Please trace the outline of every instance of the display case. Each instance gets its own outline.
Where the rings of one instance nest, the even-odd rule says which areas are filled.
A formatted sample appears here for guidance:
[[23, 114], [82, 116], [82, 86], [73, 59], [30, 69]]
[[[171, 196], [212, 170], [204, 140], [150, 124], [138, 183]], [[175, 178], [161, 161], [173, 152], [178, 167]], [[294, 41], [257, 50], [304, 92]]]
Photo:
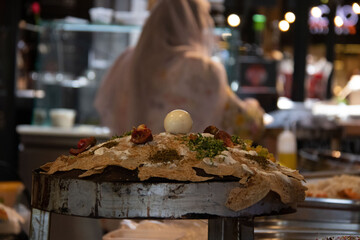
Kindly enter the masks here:
[[80, 124], [99, 124], [99, 118], [93, 106], [93, 101], [101, 80], [107, 69], [118, 56], [128, 47], [134, 45], [141, 30], [139, 26], [104, 25], [86, 24], [73, 24], [55, 21], [43, 23], [38, 29], [39, 35], [37, 66], [38, 70], [32, 74], [35, 89], [39, 91], [34, 103], [32, 123], [36, 125], [51, 125], [50, 113], [51, 109], [62, 108], [69, 108], [76, 111], [76, 118], [75, 123]]
[[[138, 25], [115, 25], [80, 23], [69, 23], [62, 21], [53, 21], [43, 23], [39, 26], [35, 26], [39, 34], [37, 66], [38, 71], [33, 73], [34, 85], [38, 93], [34, 104], [32, 124], [37, 125], [51, 125], [50, 110], [56, 108], [69, 108], [76, 110], [76, 124], [86, 124], [99, 125], [99, 117], [93, 105], [96, 93], [102, 78], [115, 59], [127, 48], [135, 45], [140, 34], [142, 27]], [[220, 36], [224, 33], [230, 33], [231, 29], [221, 28], [215, 28], [215, 34]]]

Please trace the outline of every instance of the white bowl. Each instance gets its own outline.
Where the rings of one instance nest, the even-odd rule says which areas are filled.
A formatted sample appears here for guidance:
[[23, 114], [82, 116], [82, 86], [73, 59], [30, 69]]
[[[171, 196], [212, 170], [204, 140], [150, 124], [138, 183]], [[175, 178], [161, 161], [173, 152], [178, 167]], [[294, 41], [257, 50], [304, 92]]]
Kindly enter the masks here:
[[135, 25], [140, 26], [144, 24], [149, 15], [149, 11], [139, 12], [120, 11], [116, 11], [114, 14], [114, 19], [116, 24], [133, 25]]
[[58, 108], [54, 109], [51, 109], [50, 111], [50, 115], [52, 126], [65, 128], [69, 128], [73, 127], [75, 121], [76, 111], [72, 109]]
[[114, 11], [113, 9], [100, 7], [95, 7], [97, 8], [91, 8], [89, 11], [90, 18], [93, 23], [107, 24], [111, 24], [113, 19]]

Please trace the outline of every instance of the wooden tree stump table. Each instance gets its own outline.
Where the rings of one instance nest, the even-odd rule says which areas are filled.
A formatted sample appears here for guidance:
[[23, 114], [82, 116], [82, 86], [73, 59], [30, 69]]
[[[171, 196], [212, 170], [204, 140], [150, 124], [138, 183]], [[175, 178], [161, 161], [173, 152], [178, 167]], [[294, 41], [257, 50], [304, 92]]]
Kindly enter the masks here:
[[260, 216], [288, 213], [296, 211], [291, 207], [282, 203], [276, 193], [271, 192], [262, 200], [249, 208], [236, 212], [226, 208], [225, 204], [229, 191], [240, 184], [236, 181], [214, 181], [193, 183], [189, 182], [167, 181], [163, 179], [159, 181], [120, 181], [81, 179], [75, 174], [60, 173], [52, 175], [47, 175], [37, 170], [33, 172], [32, 195], [32, 212], [30, 230], [30, 240], [49, 240], [51, 214], [55, 213], [72, 216], [77, 216], [93, 218], [122, 219], [208, 219], [208, 239], [215, 240], [221, 239], [226, 240], [248, 240], [254, 238], [254, 229], [253, 220], [255, 216]]

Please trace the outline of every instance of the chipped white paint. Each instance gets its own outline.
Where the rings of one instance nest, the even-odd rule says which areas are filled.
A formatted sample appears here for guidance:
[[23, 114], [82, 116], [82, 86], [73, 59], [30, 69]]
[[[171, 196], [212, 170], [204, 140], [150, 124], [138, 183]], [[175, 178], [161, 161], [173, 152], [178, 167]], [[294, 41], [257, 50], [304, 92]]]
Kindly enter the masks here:
[[30, 239], [33, 240], [47, 240], [49, 239], [50, 221], [50, 213], [45, 211], [42, 211], [38, 209], [32, 208], [31, 216], [30, 233]]
[[67, 201], [68, 209], [77, 209], [78, 212], [80, 212], [86, 216], [90, 215], [93, 212], [96, 200], [96, 184], [91, 182], [86, 183], [88, 184], [83, 184], [83, 182], [79, 180], [76, 180], [69, 182], [68, 189], [68, 191], [64, 191], [61, 193], [66, 194], [67, 198]]
[[280, 202], [279, 199], [272, 197], [265, 199], [246, 209], [236, 212], [229, 209], [224, 205], [231, 190], [240, 184], [237, 182], [212, 182], [190, 183], [148, 183], [144, 182], [134, 183], [106, 182], [94, 182], [86, 180], [64, 179], [51, 176], [40, 177], [40, 181], [34, 183], [34, 189], [41, 189], [41, 186], [50, 184], [50, 190], [45, 188], [40, 191], [33, 192], [36, 196], [32, 205], [37, 208], [47, 211], [69, 215], [111, 218], [192, 218], [192, 216], [197, 218], [202, 215], [212, 215], [222, 217], [250, 217], [277, 212], [288, 206]]

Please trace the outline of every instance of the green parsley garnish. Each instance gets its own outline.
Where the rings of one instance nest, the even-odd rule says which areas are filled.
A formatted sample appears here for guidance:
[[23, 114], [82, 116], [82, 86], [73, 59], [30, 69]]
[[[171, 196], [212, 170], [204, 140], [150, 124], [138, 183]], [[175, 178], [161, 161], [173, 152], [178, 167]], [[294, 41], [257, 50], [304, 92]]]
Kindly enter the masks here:
[[242, 150], [249, 150], [251, 147], [253, 142], [251, 141], [253, 140], [245, 139], [240, 138], [242, 137], [237, 136], [233, 136], [235, 135], [231, 136], [231, 139], [234, 144], [239, 145]]
[[238, 136], [231, 136], [231, 139], [234, 144], [240, 145], [241, 149], [244, 150], [246, 149], [246, 145], [245, 141]]
[[198, 159], [209, 158], [213, 158], [221, 153], [222, 151], [227, 150], [226, 146], [225, 146], [223, 141], [218, 139], [214, 139], [213, 137], [205, 137], [200, 134], [198, 134], [193, 137], [189, 137], [189, 136], [185, 137], [188, 142], [187, 143], [188, 146], [191, 151], [195, 151], [197, 152], [196, 156]]
[[132, 131], [127, 131], [129, 132], [126, 132], [119, 136], [117, 135], [112, 136], [111, 140], [113, 140], [119, 138], [120, 138], [131, 135], [132, 133]]
[[275, 159], [273, 154], [271, 153], [269, 153], [268, 149], [259, 145], [254, 149], [253, 150], [257, 152], [258, 156], [260, 156], [270, 160], [271, 161], [275, 162]]

